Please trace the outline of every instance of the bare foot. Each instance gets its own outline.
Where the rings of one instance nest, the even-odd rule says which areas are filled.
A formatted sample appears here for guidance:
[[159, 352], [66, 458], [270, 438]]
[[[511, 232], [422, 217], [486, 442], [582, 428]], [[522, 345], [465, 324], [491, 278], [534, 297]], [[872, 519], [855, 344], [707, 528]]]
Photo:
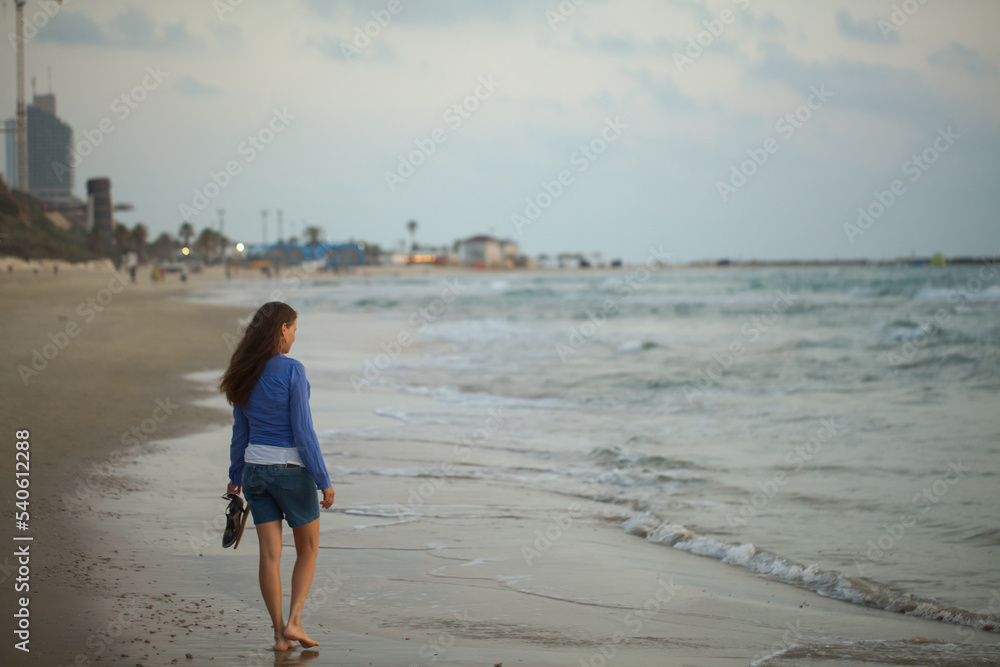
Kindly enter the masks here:
[[309, 637], [301, 626], [288, 624], [284, 629], [283, 636], [286, 640], [293, 641], [298, 641], [303, 648], [308, 648], [320, 645]]
[[295, 642], [288, 638], [283, 636], [282, 632], [275, 631], [275, 642], [273, 648], [274, 651], [286, 651], [296, 646]]

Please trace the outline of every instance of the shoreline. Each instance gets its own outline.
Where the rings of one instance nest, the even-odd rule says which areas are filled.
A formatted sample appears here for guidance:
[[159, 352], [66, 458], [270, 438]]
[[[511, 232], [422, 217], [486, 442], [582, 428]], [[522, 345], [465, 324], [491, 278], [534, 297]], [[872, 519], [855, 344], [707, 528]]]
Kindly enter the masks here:
[[[576, 516], [568, 498], [510, 483], [480, 483], [473, 477], [445, 476], [414, 518], [397, 512], [413, 500], [405, 481], [384, 472], [393, 466], [438, 465], [448, 457], [424, 432], [373, 414], [375, 407], [431, 405], [433, 399], [376, 388], [355, 392], [348, 378], [374, 340], [390, 340], [398, 324], [364, 315], [335, 315], [304, 318], [292, 357], [303, 359], [313, 388], [312, 406], [318, 432], [335, 434], [323, 452], [338, 492], [337, 505], [322, 514], [320, 557], [310, 599], [310, 633], [322, 642], [318, 652], [295, 650], [293, 660], [335, 655], [338, 664], [509, 664], [576, 665], [616, 659], [627, 665], [744, 664], [800, 643], [843, 653], [846, 641], [889, 642], [899, 651], [971, 650], [955, 626], [860, 607], [764, 579], [718, 561], [666, 548], [624, 532], [616, 510], [579, 499], [598, 520], [575, 523], [547, 546], [536, 537]], [[223, 398], [206, 385], [229, 359], [223, 337], [248, 310], [173, 301], [199, 286], [211, 286], [212, 276], [181, 285], [139, 285], [122, 293], [72, 341], [8, 408], [7, 419], [48, 419], [54, 423], [32, 428], [32, 452], [68, 433], [91, 448], [83, 452], [66, 439], [32, 477], [35, 493], [62, 478], [79, 479], [94, 459], [112, 467], [92, 481], [96, 489], [74, 509], [62, 509], [45, 499], [50, 525], [64, 542], [46, 542], [32, 571], [34, 628], [31, 660], [67, 665], [78, 657], [130, 664], [171, 664], [173, 659], [245, 664], [268, 661], [269, 624], [256, 585], [256, 541], [250, 521], [238, 551], [221, 550], [221, 518], [230, 418]], [[32, 288], [19, 302], [32, 313], [24, 321], [32, 335], [3, 326], [4, 349], [23, 360], [25, 348], [65, 323], [45, 298], [75, 304], [102, 286], [84, 281], [69, 288]], [[185, 418], [159, 421], [142, 448], [116, 456], [123, 434], [155, 416], [161, 386]], [[84, 390], [96, 367], [110, 367], [121, 406], [102, 419], [105, 398]], [[500, 460], [512, 466], [533, 464], [510, 453], [478, 451], [472, 463]], [[31, 407], [62, 402], [66, 394], [77, 399], [64, 414], [50, 416]], [[287, 527], [282, 572], [286, 596], [293, 552]], [[336, 336], [337, 357], [324, 363], [312, 362], [329, 343], [327, 331]], [[160, 352], [143, 368], [138, 357], [149, 354], [150, 336], [161, 340]], [[159, 381], [154, 388], [129, 380], [138, 368]], [[405, 352], [417, 356], [431, 344], [422, 339]], [[976, 633], [987, 649], [996, 649], [996, 637]], [[970, 653], [955, 653], [956, 665], [976, 657]], [[81, 424], [91, 429], [81, 441]]]
[[[676, 551], [626, 534], [613, 510], [581, 500], [587, 514], [601, 512], [603, 519], [568, 525], [548, 543], [541, 536], [560, 523], [547, 508], [562, 507], [576, 517], [571, 500], [493, 483], [484, 489], [474, 480], [452, 479], [419, 509], [420, 519], [396, 514], [408, 490], [391, 476], [350, 472], [389, 464], [439, 461], [436, 448], [413, 450], [415, 442], [364, 436], [364, 427], [384, 422], [370, 409], [387, 401], [420, 405], [427, 400], [380, 391], [358, 398], [348, 386], [314, 382], [314, 401], [340, 403], [338, 412], [317, 415], [318, 431], [337, 423], [343, 444], [324, 448], [339, 503], [322, 514], [320, 555], [304, 621], [321, 645], [315, 652], [293, 649], [296, 656], [335, 655], [336, 664], [489, 664], [578, 665], [612, 655], [624, 664], [654, 667], [667, 660], [696, 665], [739, 665], [805, 644], [844, 654], [857, 637], [866, 650], [892, 648], [926, 660], [932, 651], [950, 650], [957, 666], [985, 651], [996, 658], [996, 645], [957, 644], [962, 637], [953, 626], [828, 599], [701, 556]], [[106, 598], [106, 614], [137, 610], [113, 645], [130, 659], [161, 665], [188, 652], [201, 661], [207, 656], [240, 665], [271, 661], [268, 620], [256, 587], [256, 544], [251, 520], [237, 552], [219, 547], [222, 519], [218, 472], [226, 467], [225, 426], [163, 443], [161, 450], [135, 463], [129, 474], [153, 480], [148, 492], [167, 501], [155, 517], [136, 505], [133, 493], [102, 499], [99, 511], [139, 539], [125, 555], [106, 548], [94, 556], [126, 570], [137, 561], [151, 564], [126, 571], [128, 595]], [[282, 572], [286, 605], [294, 542], [285, 527]], [[156, 480], [187, 469], [205, 472], [186, 476], [183, 490]], [[108, 569], [97, 579], [102, 586], [118, 582]], [[890, 658], [878, 664], [901, 664]]]
[[[907, 267], [928, 267], [941, 268], [976, 265], [991, 266], [1000, 261], [999, 255], [959, 255], [945, 258], [942, 264], [934, 264], [934, 257], [915, 257], [839, 259], [805, 259], [747, 260], [727, 258], [691, 260], [686, 262], [656, 263], [657, 270], [756, 269], [825, 269], [841, 267], [892, 268]], [[445, 275], [455, 274], [564, 273], [607, 271], [624, 272], [651, 266], [647, 262], [625, 263], [615, 266], [607, 262], [586, 266], [531, 266], [521, 267], [497, 265], [480, 267], [458, 264], [417, 263], [365, 265], [350, 267], [344, 272], [330, 271], [317, 271], [318, 264], [312, 261], [306, 273], [315, 272], [315, 276], [350, 278], [357, 277], [398, 276], [403, 273]], [[26, 280], [35, 277], [34, 271], [50, 273], [57, 267], [61, 271], [77, 271], [96, 272], [113, 270], [112, 261], [107, 259], [73, 263], [65, 260], [40, 258], [28, 260], [16, 257], [0, 256], [0, 271], [14, 270], [6, 276]], [[302, 274], [304, 265], [280, 267], [274, 277], [266, 277], [257, 269], [251, 269], [233, 264], [233, 277], [240, 279], [279, 280], [283, 271], [287, 274]], [[210, 279], [221, 280], [223, 270], [220, 264], [202, 267]], [[153, 264], [143, 264], [138, 273], [148, 276]]]

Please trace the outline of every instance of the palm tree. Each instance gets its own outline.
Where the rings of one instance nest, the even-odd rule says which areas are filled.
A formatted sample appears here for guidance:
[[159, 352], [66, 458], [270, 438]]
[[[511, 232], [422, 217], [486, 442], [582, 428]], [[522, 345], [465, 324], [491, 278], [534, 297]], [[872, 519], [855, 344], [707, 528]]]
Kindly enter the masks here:
[[130, 233], [127, 227], [122, 224], [115, 224], [113, 230], [114, 242], [122, 252], [125, 250], [129, 241]]
[[207, 261], [213, 251], [218, 251], [220, 235], [213, 229], [206, 227], [201, 232], [196, 242], [196, 247], [200, 256], [203, 261]]
[[148, 228], [141, 222], [135, 225], [131, 231], [130, 235], [132, 245], [135, 251], [141, 255], [145, 254], [146, 246], [148, 238]]
[[417, 221], [411, 220], [407, 223], [406, 227], [411, 237], [411, 251], [416, 251], [415, 235], [418, 225]]
[[179, 228], [179, 237], [180, 235], [184, 247], [190, 247], [190, 239], [196, 234], [195, 229], [189, 222], [185, 221]]
[[96, 226], [87, 233], [87, 248], [93, 253], [104, 256], [106, 240], [106, 236], [103, 230]]
[[165, 232], [160, 234], [154, 242], [150, 246], [153, 255], [160, 261], [167, 261], [173, 259], [174, 247], [175, 241]]
[[307, 226], [304, 232], [308, 235], [309, 239], [308, 245], [312, 246], [320, 244], [320, 237], [322, 233], [322, 229], [317, 226]]

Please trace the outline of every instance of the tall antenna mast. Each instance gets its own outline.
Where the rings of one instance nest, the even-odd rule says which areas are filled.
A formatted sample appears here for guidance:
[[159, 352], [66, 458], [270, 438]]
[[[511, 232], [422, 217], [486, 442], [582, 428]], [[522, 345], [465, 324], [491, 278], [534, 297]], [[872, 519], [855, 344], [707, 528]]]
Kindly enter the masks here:
[[223, 258], [225, 256], [226, 244], [224, 238], [224, 221], [225, 209], [219, 208], [217, 211], [219, 223], [219, 233], [220, 253]]
[[17, 47], [17, 101], [16, 112], [18, 163], [18, 188], [23, 192], [28, 193], [28, 166], [27, 123], [24, 88], [24, 29], [23, 10], [27, 0], [15, 0], [16, 11]]

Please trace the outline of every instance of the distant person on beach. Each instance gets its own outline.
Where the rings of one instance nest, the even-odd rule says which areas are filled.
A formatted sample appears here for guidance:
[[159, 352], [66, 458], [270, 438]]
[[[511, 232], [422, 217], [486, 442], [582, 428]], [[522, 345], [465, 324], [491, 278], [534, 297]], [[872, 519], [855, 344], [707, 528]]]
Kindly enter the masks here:
[[[305, 649], [319, 644], [310, 639], [301, 625], [301, 614], [315, 571], [319, 537], [319, 504], [326, 510], [334, 504], [334, 493], [313, 425], [309, 405], [310, 387], [301, 363], [286, 356], [295, 340], [297, 325], [297, 312], [283, 302], [269, 302], [260, 307], [251, 320], [220, 383], [220, 389], [233, 406], [234, 422], [227, 493], [239, 494], [244, 488], [259, 539], [259, 581], [262, 594], [273, 624], [276, 651], [289, 650], [297, 640]], [[291, 527], [297, 552], [292, 578], [290, 611], [287, 624], [283, 619], [280, 574], [280, 557], [282, 545], [282, 518]], [[323, 491], [322, 504], [317, 501], [317, 490]]]
[[138, 257], [137, 253], [133, 252], [129, 252], [127, 255], [127, 264], [129, 271], [130, 279], [132, 283], [136, 283], [136, 275], [138, 263]]

